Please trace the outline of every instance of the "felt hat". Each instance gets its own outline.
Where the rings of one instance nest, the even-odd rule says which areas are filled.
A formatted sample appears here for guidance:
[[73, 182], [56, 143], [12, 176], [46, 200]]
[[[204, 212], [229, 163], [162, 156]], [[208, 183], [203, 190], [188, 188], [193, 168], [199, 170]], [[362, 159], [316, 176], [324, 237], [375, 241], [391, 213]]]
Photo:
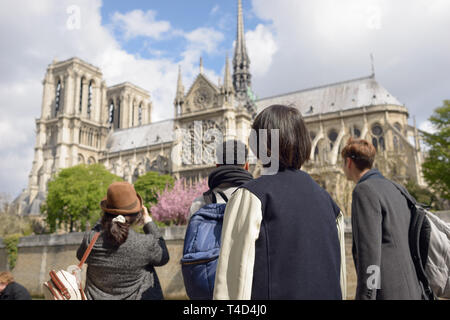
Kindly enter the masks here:
[[140, 195], [135, 191], [134, 186], [127, 182], [113, 182], [108, 188], [107, 192], [107, 196], [100, 202], [100, 206], [103, 211], [111, 214], [118, 215], [124, 215], [137, 213], [142, 210], [142, 199]]

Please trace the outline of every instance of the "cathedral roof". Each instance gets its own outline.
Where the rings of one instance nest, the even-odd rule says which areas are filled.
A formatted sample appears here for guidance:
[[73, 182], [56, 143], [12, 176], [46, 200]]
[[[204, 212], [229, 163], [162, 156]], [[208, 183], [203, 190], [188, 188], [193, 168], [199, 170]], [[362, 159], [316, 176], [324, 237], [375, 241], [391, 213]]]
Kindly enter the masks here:
[[256, 101], [257, 109], [258, 113], [270, 105], [277, 104], [291, 105], [299, 109], [303, 116], [307, 117], [309, 116], [334, 112], [376, 105], [395, 105], [404, 106], [401, 103], [376, 81], [373, 75], [370, 76], [336, 83], [307, 89], [270, 97], [260, 99]]
[[171, 118], [170, 120], [166, 120], [152, 123], [132, 128], [118, 130], [111, 133], [107, 140], [106, 148], [108, 152], [115, 152], [129, 150], [173, 141], [174, 122]]

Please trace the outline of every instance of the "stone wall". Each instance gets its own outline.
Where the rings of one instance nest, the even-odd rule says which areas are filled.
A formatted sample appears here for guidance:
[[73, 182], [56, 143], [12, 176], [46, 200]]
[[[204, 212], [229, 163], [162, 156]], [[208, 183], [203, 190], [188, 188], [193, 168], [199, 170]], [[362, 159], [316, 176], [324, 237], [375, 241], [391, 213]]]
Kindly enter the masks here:
[[[62, 235], [40, 235], [24, 237], [20, 239], [18, 246], [18, 256], [16, 266], [12, 272], [17, 282], [21, 283], [29, 290], [33, 297], [38, 297], [42, 296], [42, 283], [48, 279], [48, 274], [51, 269], [65, 269], [70, 265], [79, 263], [76, 257], [76, 252], [82, 240], [83, 233], [71, 233]], [[161, 229], [169, 251], [170, 257], [169, 263], [164, 266], [156, 268], [163, 290], [166, 299], [187, 299], [180, 267], [180, 260], [182, 255], [185, 227], [173, 227]], [[346, 232], [347, 277], [347, 297], [353, 299], [356, 285], [356, 279], [351, 252], [351, 233]], [[0, 240], [0, 270], [7, 270], [8, 266], [6, 249]], [[85, 277], [86, 264], [83, 268], [83, 280]]]

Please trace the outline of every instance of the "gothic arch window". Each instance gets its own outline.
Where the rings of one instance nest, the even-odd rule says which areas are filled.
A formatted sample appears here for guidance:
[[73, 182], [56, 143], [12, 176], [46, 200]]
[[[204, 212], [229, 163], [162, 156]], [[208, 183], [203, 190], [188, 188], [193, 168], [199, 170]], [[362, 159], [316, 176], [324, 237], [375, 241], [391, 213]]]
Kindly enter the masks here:
[[81, 114], [82, 110], [83, 93], [83, 84], [85, 80], [85, 79], [83, 76], [80, 81], [80, 87], [79, 104], [79, 111]]
[[133, 100], [132, 107], [132, 121], [131, 126], [134, 127], [134, 126], [135, 120], [134, 122], [135, 116], [135, 106], [136, 102], [134, 101]]
[[114, 114], [115, 108], [113, 100], [110, 101], [109, 110], [109, 117], [108, 122], [111, 124], [115, 123], [114, 122]]
[[97, 163], [96, 162], [94, 158], [93, 157], [89, 157], [87, 163], [89, 165]]
[[89, 83], [88, 92], [88, 96], [87, 111], [88, 117], [89, 119], [91, 114], [92, 108], [92, 103], [93, 87], [93, 83], [92, 79]]
[[134, 168], [136, 169], [133, 171], [132, 181], [134, 184], [139, 177], [139, 172], [138, 168]]
[[326, 149], [326, 147], [327, 143], [325, 139], [320, 139], [317, 143], [317, 144], [314, 151], [314, 161], [321, 163], [323, 163], [326, 159], [328, 153]]
[[[315, 137], [316, 137], [316, 133], [312, 131], [309, 132], [310, 136], [311, 142], [314, 141]], [[317, 144], [314, 152], [314, 158], [313, 160], [317, 159], [316, 156], [316, 150], [318, 155], [318, 149]]]
[[88, 142], [88, 144], [89, 146], [93, 146], [93, 132], [91, 128], [89, 131]]
[[141, 102], [138, 109], [138, 125], [141, 126], [142, 124], [142, 102]]
[[333, 149], [334, 145], [334, 144], [336, 141], [338, 136], [338, 132], [334, 129], [331, 129], [328, 133], [328, 138], [330, 142], [330, 150]]
[[379, 124], [377, 123], [373, 125], [371, 129], [372, 135], [372, 143], [376, 149], [380, 148], [381, 152], [385, 150], [385, 147], [384, 134], [382, 126]]
[[[402, 145], [399, 138], [395, 132], [394, 131], [393, 143], [395, 152], [396, 151], [402, 150]], [[400, 124], [401, 123], [396, 122], [395, 124], [394, 122], [394, 126], [401, 134], [402, 132], [402, 128]]]
[[399, 143], [398, 139], [396, 135], [394, 135], [393, 139], [394, 151], [396, 151], [396, 153], [399, 149]]
[[100, 148], [100, 135], [97, 131], [95, 137], [95, 144], [96, 148]]
[[317, 144], [314, 151], [314, 159], [313, 159], [314, 161], [318, 160], [319, 154], [319, 148]]
[[81, 164], [85, 164], [85, 160], [83, 155], [82, 154], [78, 154], [78, 163]]
[[55, 104], [55, 115], [56, 117], [58, 113], [60, 108], [61, 98], [61, 82], [59, 79], [56, 87]]
[[359, 138], [361, 137], [361, 132], [359, 128], [355, 126], [354, 128], [353, 126], [353, 132], [352, 132], [354, 137]]
[[115, 119], [115, 128], [119, 129], [120, 127], [120, 120], [121, 108], [120, 99], [117, 103], [117, 119]]

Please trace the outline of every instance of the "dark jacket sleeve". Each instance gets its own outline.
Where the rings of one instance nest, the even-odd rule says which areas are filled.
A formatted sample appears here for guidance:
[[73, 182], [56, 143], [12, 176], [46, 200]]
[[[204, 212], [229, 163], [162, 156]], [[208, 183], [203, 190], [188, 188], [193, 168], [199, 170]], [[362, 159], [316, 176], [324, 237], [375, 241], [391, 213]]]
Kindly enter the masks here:
[[356, 299], [367, 300], [376, 299], [377, 289], [380, 285], [381, 246], [382, 242], [382, 218], [381, 205], [377, 194], [366, 184], [358, 184], [353, 193], [352, 210], [353, 253], [357, 277]]
[[76, 254], [77, 258], [81, 261], [82, 258], [90, 243], [96, 232], [101, 232], [101, 226], [98, 222], [90, 231], [86, 231], [83, 238], [82, 242], [79, 247]]
[[3, 293], [2, 294], [2, 299], [9, 300], [32, 300], [30, 295], [27, 289], [23, 286], [16, 282], [11, 282], [13, 283], [8, 284]]
[[162, 266], [168, 263], [169, 259], [169, 253], [165, 241], [162, 236], [158, 228], [154, 222], [149, 222], [144, 225], [143, 230], [145, 234], [146, 240], [150, 244], [148, 255], [149, 261], [149, 265], [158, 266]]
[[84, 254], [87, 249], [89, 243], [90, 237], [90, 233], [92, 232], [85, 232], [84, 235], [82, 242], [79, 247], [76, 254], [78, 260], [82, 261], [81, 260]]

